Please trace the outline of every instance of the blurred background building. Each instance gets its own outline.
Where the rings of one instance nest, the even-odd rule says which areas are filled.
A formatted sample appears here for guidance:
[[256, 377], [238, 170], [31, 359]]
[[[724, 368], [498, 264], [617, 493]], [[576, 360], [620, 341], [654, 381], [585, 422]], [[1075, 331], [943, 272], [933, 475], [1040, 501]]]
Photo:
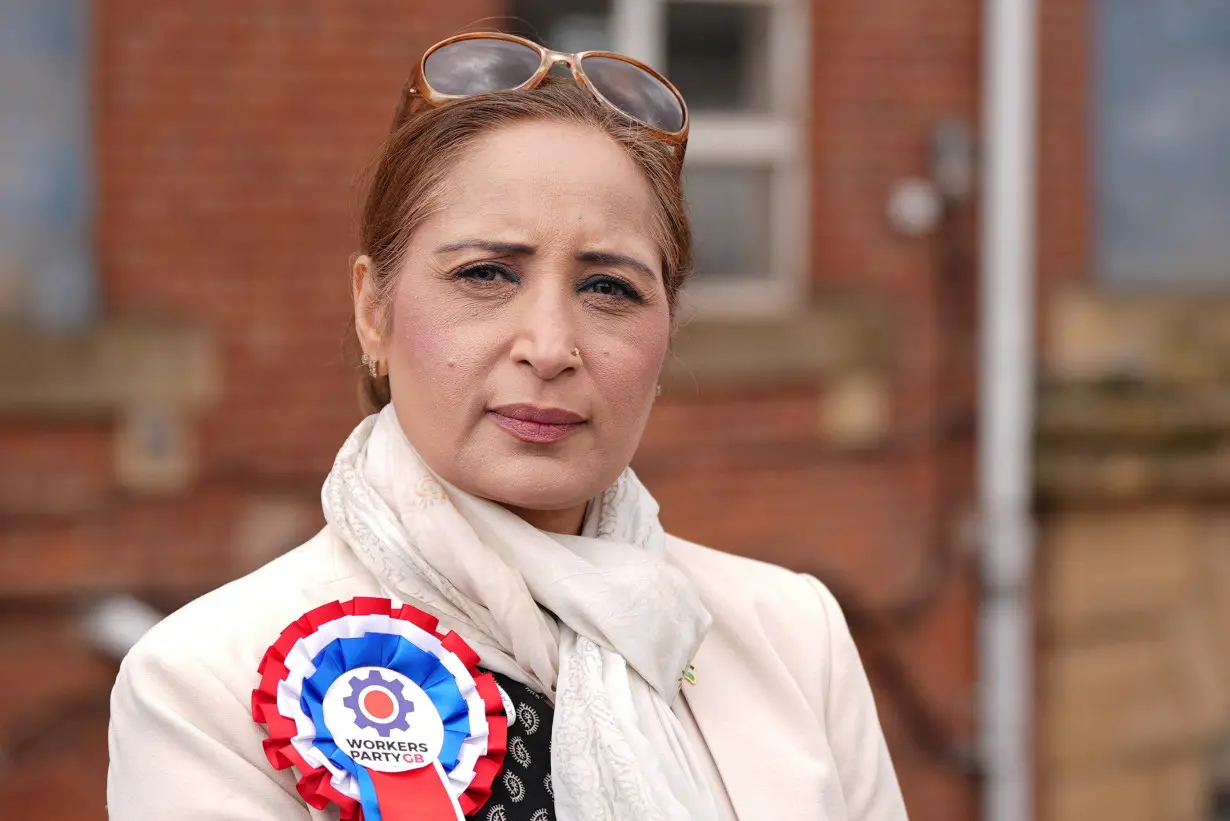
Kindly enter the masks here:
[[[666, 527], [683, 537], [819, 575], [843, 602], [870, 672], [909, 808], [915, 821], [981, 818], [978, 643], [984, 534], [978, 513], [980, 136], [986, 108], [987, 12], [981, 0], [365, 0], [159, 3], [124, 0], [0, 0], [0, 816], [103, 820], [108, 694], [124, 644], [150, 613], [164, 613], [300, 543], [322, 526], [318, 489], [339, 444], [358, 420], [354, 368], [343, 354], [361, 170], [374, 155], [411, 62], [434, 40], [479, 25], [527, 33], [559, 50], [609, 47], [648, 59], [681, 86], [695, 118], [687, 171], [699, 262], [659, 402], [635, 465], [662, 505]], [[1020, 683], [1034, 710], [1033, 801], [1038, 819], [1144, 821], [1230, 818], [1230, 491], [1230, 6], [1219, 0], [1037, 0], [1036, 113], [1036, 226], [1029, 256], [1039, 330], [1032, 477], [1034, 670]]]

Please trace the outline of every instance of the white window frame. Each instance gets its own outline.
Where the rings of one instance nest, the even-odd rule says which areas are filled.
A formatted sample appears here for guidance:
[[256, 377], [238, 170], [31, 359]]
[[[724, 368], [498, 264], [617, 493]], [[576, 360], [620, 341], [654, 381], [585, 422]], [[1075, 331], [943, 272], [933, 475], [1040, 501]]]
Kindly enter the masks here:
[[615, 49], [657, 67], [665, 67], [666, 3], [698, 2], [759, 6], [769, 11], [766, 85], [770, 94], [768, 112], [743, 114], [693, 113], [686, 161], [689, 167], [767, 167], [771, 169], [771, 226], [768, 271], [747, 271], [711, 283], [697, 277], [685, 291], [682, 306], [687, 314], [710, 318], [749, 318], [778, 316], [802, 309], [808, 282], [810, 219], [807, 132], [811, 68], [809, 0], [611, 0], [612, 28]]

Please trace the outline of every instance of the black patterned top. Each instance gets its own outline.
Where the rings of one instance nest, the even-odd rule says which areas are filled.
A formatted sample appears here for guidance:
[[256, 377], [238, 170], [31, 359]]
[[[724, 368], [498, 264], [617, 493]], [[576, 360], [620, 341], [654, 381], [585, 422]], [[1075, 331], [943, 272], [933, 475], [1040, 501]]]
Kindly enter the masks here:
[[545, 698], [525, 685], [499, 674], [492, 674], [506, 697], [506, 707], [510, 702], [516, 718], [510, 716], [507, 751], [502, 772], [493, 782], [491, 798], [475, 813], [468, 817], [485, 821], [555, 821], [550, 761], [553, 708]]

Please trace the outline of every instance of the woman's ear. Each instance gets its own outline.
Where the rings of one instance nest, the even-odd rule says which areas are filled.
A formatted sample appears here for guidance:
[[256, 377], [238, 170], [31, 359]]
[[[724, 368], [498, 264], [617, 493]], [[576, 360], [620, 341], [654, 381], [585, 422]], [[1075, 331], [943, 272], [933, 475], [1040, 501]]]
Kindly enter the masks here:
[[352, 268], [352, 292], [356, 333], [363, 352], [380, 363], [386, 360], [384, 348], [382, 311], [378, 298], [378, 288], [375, 278], [374, 264], [368, 255], [360, 255], [354, 261]]

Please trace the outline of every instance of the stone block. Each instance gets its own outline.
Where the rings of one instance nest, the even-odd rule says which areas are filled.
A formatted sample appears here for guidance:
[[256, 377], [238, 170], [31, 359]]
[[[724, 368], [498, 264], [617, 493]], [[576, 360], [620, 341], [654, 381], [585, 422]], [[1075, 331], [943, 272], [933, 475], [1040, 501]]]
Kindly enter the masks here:
[[[1199, 548], [1201, 598], [1206, 608], [1205, 613], [1213, 643], [1212, 651], [1230, 660], [1230, 515], [1219, 513], [1211, 513], [1203, 519], [1197, 539]], [[1223, 686], [1230, 692], [1230, 677]]]
[[890, 386], [886, 379], [877, 375], [854, 373], [836, 378], [827, 384], [821, 400], [821, 429], [824, 440], [838, 447], [852, 448], [867, 447], [880, 442], [888, 432], [891, 421]]
[[1057, 648], [1043, 670], [1043, 712], [1040, 724], [1043, 758], [1049, 769], [1107, 766], [1151, 757], [1189, 751], [1209, 737], [1209, 717], [1192, 706], [1190, 685], [1184, 680], [1185, 672], [1176, 662], [1176, 653], [1166, 629], [1158, 629], [1155, 636], [1131, 637], [1119, 641]]
[[184, 413], [176, 408], [157, 405], [144, 405], [129, 409], [122, 417], [116, 430], [115, 451], [116, 478], [123, 488], [133, 493], [155, 496], [169, 496], [181, 493], [189, 488], [197, 473], [198, 459], [195, 434]]
[[1209, 772], [1206, 760], [1202, 755], [1188, 754], [1095, 771], [1057, 771], [1047, 776], [1048, 788], [1043, 798], [1043, 816], [1050, 821], [1092, 821], [1106, 819], [1117, 821], [1205, 821], [1209, 816], [1208, 807], [1210, 796]]
[[1224, 653], [1225, 637], [1216, 624], [1208, 597], [1197, 596], [1164, 619], [1165, 639], [1187, 708], [1188, 718], [1198, 733], [1202, 745], [1230, 730], [1230, 658]]
[[1137, 617], [1151, 618], [1182, 604], [1192, 596], [1201, 572], [1194, 545], [1196, 535], [1194, 515], [1188, 508], [1176, 506], [1150, 509], [1064, 512], [1044, 524], [1043, 581], [1043, 615], [1047, 629], [1060, 640], [1104, 625]]
[[1063, 382], [1100, 382], [1127, 379], [1143, 382], [1215, 383], [1224, 381], [1230, 370], [1230, 300], [1189, 293], [1162, 296], [1155, 294], [1105, 294], [1073, 289], [1058, 291], [1047, 306], [1043, 368], [1048, 377]]

